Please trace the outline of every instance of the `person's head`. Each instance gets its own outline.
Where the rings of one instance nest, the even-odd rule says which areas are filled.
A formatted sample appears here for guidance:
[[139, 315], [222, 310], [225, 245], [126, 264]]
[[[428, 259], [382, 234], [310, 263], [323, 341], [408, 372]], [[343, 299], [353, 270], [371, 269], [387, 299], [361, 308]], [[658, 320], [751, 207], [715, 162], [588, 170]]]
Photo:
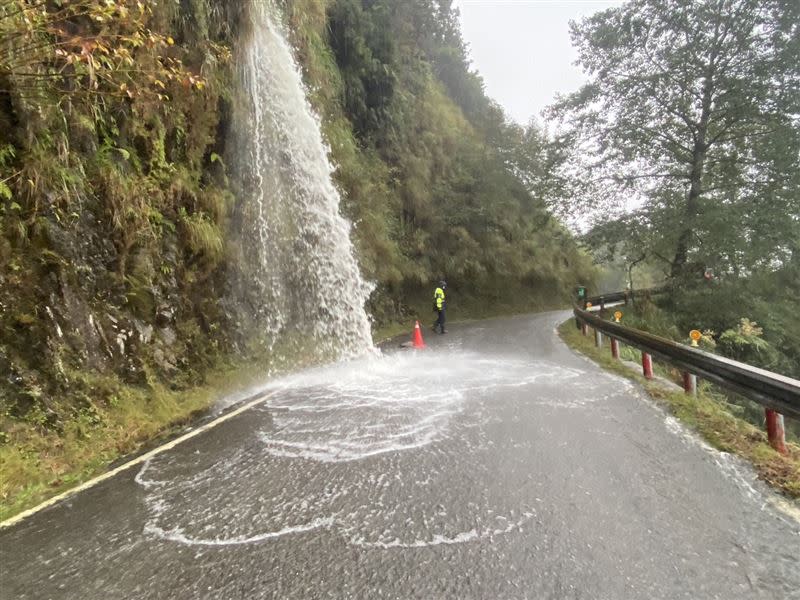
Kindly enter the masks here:
[[446, 289], [447, 285], [446, 281], [445, 280], [441, 280], [439, 283], [439, 287], [443, 290]]

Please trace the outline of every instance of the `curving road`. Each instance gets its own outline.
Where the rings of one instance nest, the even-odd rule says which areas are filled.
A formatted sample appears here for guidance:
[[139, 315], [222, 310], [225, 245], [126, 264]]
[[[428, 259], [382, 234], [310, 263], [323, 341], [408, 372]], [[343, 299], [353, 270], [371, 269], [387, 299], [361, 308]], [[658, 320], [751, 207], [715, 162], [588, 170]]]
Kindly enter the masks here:
[[800, 598], [800, 524], [773, 507], [771, 497], [739, 463], [706, 447], [646, 400], [634, 384], [606, 373], [565, 347], [553, 331], [567, 312], [499, 319], [454, 327], [448, 336], [427, 335], [429, 351], [407, 351], [307, 372], [272, 383], [264, 392], [264, 402], [215, 428], [0, 533], [0, 595], [1, 599], [332, 598], [556, 598], [561, 599]]

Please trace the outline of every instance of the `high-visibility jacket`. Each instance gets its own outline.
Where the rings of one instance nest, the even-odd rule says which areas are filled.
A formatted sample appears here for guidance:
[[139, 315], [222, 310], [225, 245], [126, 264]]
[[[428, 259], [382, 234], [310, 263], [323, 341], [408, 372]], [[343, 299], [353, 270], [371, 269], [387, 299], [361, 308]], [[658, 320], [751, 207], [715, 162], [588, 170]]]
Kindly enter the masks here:
[[441, 287], [437, 287], [434, 293], [434, 305], [436, 310], [442, 310], [445, 305], [445, 295], [444, 291]]

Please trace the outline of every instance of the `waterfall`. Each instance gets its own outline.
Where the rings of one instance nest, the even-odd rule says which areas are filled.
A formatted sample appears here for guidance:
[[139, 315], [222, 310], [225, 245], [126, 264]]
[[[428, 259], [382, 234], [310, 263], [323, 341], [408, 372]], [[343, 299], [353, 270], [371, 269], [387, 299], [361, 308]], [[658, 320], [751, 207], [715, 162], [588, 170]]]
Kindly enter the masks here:
[[251, 305], [270, 348], [279, 340], [288, 336], [303, 340], [303, 348], [326, 358], [348, 357], [363, 353], [372, 347], [370, 321], [363, 307], [372, 289], [360, 275], [350, 236], [351, 224], [339, 214], [340, 196], [332, 180], [333, 169], [328, 157], [329, 149], [323, 140], [318, 119], [308, 101], [298, 65], [284, 34], [277, 11], [271, 2], [251, 2], [249, 12], [249, 30], [238, 55], [240, 86], [244, 97], [234, 116], [236, 130], [234, 151], [242, 192], [242, 253], [250, 274], [246, 283]]

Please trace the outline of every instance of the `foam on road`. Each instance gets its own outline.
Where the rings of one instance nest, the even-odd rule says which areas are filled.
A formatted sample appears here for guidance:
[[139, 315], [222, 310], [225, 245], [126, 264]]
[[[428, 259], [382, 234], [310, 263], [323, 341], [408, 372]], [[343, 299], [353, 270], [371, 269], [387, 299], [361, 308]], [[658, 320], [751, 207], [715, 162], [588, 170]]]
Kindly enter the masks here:
[[429, 351], [393, 353], [307, 371], [269, 383], [262, 402], [215, 428], [0, 533], [0, 598], [456, 598], [800, 598], [800, 524], [774, 508], [773, 497], [740, 462], [705, 445], [647, 400], [633, 383], [606, 373], [562, 345], [552, 330], [563, 314], [548, 314], [477, 323], [428, 340]]

